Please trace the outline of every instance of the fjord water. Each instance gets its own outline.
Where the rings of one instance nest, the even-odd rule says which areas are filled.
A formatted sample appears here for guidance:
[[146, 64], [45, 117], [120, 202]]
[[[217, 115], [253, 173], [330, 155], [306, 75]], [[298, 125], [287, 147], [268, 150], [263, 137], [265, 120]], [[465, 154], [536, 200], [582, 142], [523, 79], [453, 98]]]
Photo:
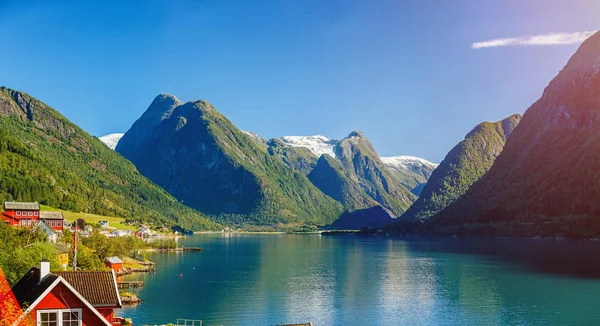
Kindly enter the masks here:
[[158, 263], [156, 273], [132, 275], [128, 277], [144, 280], [146, 285], [137, 293], [144, 302], [136, 307], [124, 308], [120, 313], [138, 325], [171, 323], [180, 318], [203, 320], [203, 325], [268, 325], [309, 322], [315, 325], [537, 325], [596, 325], [600, 324], [600, 243], [538, 240], [430, 239], [409, 240], [350, 236], [225, 234], [199, 234], [179, 240], [185, 246], [199, 246], [205, 250], [200, 253], [152, 253], [149, 258]]

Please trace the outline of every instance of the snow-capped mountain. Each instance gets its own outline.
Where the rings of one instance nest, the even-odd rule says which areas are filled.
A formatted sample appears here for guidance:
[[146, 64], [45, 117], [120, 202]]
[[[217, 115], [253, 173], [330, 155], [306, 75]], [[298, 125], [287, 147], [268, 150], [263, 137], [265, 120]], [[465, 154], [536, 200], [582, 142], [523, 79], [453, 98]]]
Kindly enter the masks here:
[[312, 152], [319, 158], [322, 154], [327, 154], [335, 158], [336, 156], [335, 152], [335, 148], [339, 142], [339, 141], [320, 135], [313, 136], [285, 136], [280, 138], [283, 142], [290, 146], [295, 147], [303, 147], [307, 148]]
[[434, 163], [433, 163], [421, 158], [410, 156], [394, 156], [392, 157], [380, 157], [382, 161], [386, 166], [391, 167], [398, 167], [407, 169], [411, 169], [415, 166], [419, 166], [423, 165], [435, 168], [439, 165]]
[[121, 138], [123, 137], [124, 133], [112, 133], [114, 134], [109, 134], [98, 138], [113, 151], [116, 147]]

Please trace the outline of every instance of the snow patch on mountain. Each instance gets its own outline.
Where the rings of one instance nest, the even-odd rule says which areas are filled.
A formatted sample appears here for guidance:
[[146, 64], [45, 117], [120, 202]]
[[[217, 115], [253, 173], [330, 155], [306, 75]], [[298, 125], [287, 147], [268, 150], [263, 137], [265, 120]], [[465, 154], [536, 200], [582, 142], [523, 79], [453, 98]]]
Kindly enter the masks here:
[[421, 158], [410, 156], [395, 156], [393, 157], [381, 157], [382, 162], [386, 165], [394, 167], [398, 167], [406, 169], [410, 169], [411, 166], [419, 166], [423, 165], [427, 166], [436, 167], [440, 164], [433, 163]]
[[323, 154], [327, 154], [335, 158], [335, 148], [339, 141], [320, 135], [316, 135], [314, 136], [285, 136], [280, 139], [285, 143], [290, 146], [295, 147], [302, 147], [307, 148], [317, 156], [319, 157]]
[[116, 147], [121, 138], [123, 137], [124, 133], [112, 133], [98, 138], [103, 142], [103, 143], [111, 149], [114, 150]]

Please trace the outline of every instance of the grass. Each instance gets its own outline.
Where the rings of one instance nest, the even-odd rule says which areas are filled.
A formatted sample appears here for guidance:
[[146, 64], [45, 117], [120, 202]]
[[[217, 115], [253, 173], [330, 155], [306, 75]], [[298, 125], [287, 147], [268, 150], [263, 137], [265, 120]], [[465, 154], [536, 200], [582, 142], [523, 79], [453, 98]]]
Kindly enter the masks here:
[[142, 265], [141, 265], [139, 261], [129, 257], [123, 257], [122, 260], [124, 264], [124, 268], [137, 269], [142, 269], [146, 268], [146, 266]]
[[132, 226], [125, 224], [125, 219], [123, 218], [106, 216], [86, 213], [74, 212], [58, 209], [44, 205], [40, 205], [41, 210], [52, 211], [58, 211], [62, 212], [66, 220], [70, 223], [80, 218], [84, 220], [89, 223], [98, 223], [101, 221], [108, 221], [110, 227], [113, 227], [119, 230], [134, 230], [136, 229]]

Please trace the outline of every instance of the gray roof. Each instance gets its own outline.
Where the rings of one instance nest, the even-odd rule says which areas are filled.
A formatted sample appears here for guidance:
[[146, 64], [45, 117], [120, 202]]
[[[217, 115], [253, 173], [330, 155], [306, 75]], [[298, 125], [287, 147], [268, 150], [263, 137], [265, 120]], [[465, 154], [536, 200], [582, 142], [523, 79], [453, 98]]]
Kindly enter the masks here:
[[106, 258], [106, 262], [107, 261], [112, 264], [122, 264], [123, 262], [119, 257], [113, 256], [114, 257], [110, 257]]
[[5, 202], [4, 205], [4, 209], [21, 210], [40, 210], [40, 205], [36, 202]]
[[40, 219], [57, 219], [63, 220], [64, 218], [62, 212], [40, 211]]

